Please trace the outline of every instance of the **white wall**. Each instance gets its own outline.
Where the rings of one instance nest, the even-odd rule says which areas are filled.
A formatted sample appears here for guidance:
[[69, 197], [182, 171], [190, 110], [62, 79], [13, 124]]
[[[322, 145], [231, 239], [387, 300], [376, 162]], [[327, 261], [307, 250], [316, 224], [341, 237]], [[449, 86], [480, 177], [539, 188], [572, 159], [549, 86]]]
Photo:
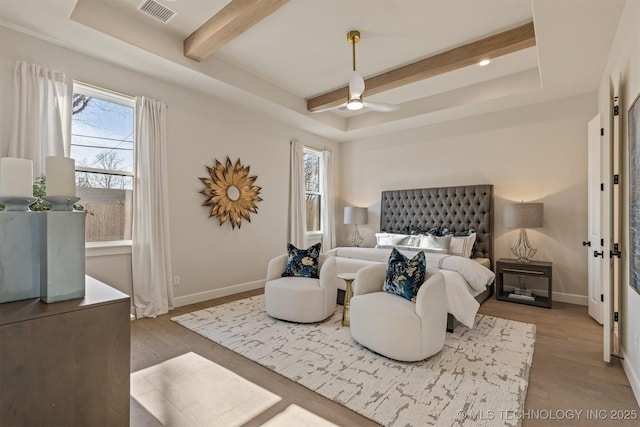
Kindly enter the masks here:
[[[178, 305], [218, 296], [261, 285], [269, 258], [286, 251], [289, 142], [293, 138], [314, 147], [337, 150], [336, 144], [288, 126], [283, 125], [210, 96], [200, 94], [169, 83], [150, 78], [123, 68], [5, 28], [0, 26], [0, 94], [3, 100], [0, 106], [0, 153], [5, 153], [9, 137], [13, 94], [13, 69], [17, 61], [22, 60], [66, 72], [76, 79], [130, 95], [143, 95], [162, 100], [168, 104], [168, 119], [170, 208], [173, 274], [181, 276], [181, 285], [174, 288]], [[243, 164], [251, 166], [251, 173], [258, 176], [255, 185], [262, 187], [261, 196], [264, 200], [258, 204], [258, 213], [251, 216], [251, 222], [243, 221], [241, 228], [233, 230], [228, 222], [219, 227], [217, 219], [209, 218], [209, 211], [202, 205], [206, 198], [199, 193], [204, 187], [198, 178], [207, 176], [205, 165], [213, 166], [215, 159], [225, 161], [227, 154], [234, 161], [240, 157]], [[93, 258], [87, 263], [89, 275], [92, 271], [104, 281], [126, 289], [128, 276], [121, 273], [131, 269], [128, 257], [110, 256], [103, 259]]]
[[640, 405], [640, 350], [638, 342], [640, 338], [640, 295], [629, 286], [629, 196], [628, 173], [628, 151], [629, 145], [627, 113], [632, 103], [640, 94], [640, 2], [633, 0], [628, 0], [625, 5], [606, 69], [603, 74], [599, 95], [600, 111], [605, 112], [609, 94], [609, 82], [611, 78], [621, 77], [621, 122], [623, 135], [622, 140], [622, 181], [624, 185], [623, 212], [623, 222], [621, 249], [622, 255], [621, 320], [620, 325], [622, 354], [624, 358], [623, 366], [632, 386], [637, 400]]
[[[511, 257], [510, 248], [518, 240], [518, 230], [505, 230], [502, 224], [502, 212], [505, 202], [533, 201], [544, 202], [544, 228], [528, 230], [529, 237], [538, 252], [534, 258], [553, 262], [553, 289], [556, 300], [586, 304], [587, 286], [587, 252], [580, 244], [587, 237], [587, 122], [597, 114], [596, 93], [535, 105], [347, 143], [341, 145], [341, 205], [350, 204], [369, 207], [369, 224], [360, 228], [367, 245], [374, 245], [374, 233], [379, 231], [380, 193], [384, 190], [479, 184], [494, 184], [495, 231], [494, 258]], [[345, 245], [348, 231], [344, 226], [338, 233], [341, 242]]]

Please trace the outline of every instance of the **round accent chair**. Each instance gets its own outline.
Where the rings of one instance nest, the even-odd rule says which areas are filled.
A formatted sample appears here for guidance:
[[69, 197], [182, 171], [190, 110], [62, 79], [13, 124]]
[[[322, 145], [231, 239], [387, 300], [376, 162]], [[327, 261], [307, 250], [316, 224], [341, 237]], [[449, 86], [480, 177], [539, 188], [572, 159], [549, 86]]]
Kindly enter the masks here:
[[320, 254], [318, 260], [318, 268], [319, 278], [297, 277], [281, 277], [287, 265], [288, 254], [283, 254], [269, 261], [265, 286], [265, 303], [267, 313], [272, 317], [283, 320], [301, 323], [313, 323], [323, 321], [334, 313], [336, 308], [338, 282], [335, 258], [328, 255]]
[[447, 320], [447, 300], [444, 276], [437, 269], [427, 269], [426, 280], [420, 287], [414, 302], [397, 295], [383, 291], [386, 272], [386, 264], [379, 264], [365, 267], [359, 270], [354, 281], [354, 292], [350, 302], [350, 328], [353, 339], [370, 350], [392, 359], [408, 362], [423, 360], [441, 351], [445, 343]]

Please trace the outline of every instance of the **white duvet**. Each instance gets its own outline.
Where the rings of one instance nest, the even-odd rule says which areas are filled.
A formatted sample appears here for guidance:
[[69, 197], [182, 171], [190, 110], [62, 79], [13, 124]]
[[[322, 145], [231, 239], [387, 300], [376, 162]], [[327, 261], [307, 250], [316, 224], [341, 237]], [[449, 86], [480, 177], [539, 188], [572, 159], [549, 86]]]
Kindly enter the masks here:
[[[480, 305], [474, 297], [486, 290], [487, 286], [493, 282], [495, 275], [491, 270], [468, 258], [458, 256], [429, 253], [425, 253], [428, 268], [436, 268], [440, 270], [445, 278], [447, 290], [448, 310], [458, 321], [468, 327], [473, 329], [475, 317]], [[380, 248], [359, 248], [341, 247], [330, 250], [326, 253], [337, 257], [338, 272], [355, 272], [360, 268], [373, 262], [386, 263], [392, 249]], [[400, 250], [404, 255], [411, 257], [415, 255], [415, 251]]]

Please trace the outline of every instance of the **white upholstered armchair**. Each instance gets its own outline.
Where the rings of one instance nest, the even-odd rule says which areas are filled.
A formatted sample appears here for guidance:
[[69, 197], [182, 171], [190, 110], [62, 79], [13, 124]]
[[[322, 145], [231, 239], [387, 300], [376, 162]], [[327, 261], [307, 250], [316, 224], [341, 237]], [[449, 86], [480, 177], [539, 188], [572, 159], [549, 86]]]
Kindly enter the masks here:
[[295, 277], [281, 277], [287, 265], [287, 253], [272, 259], [268, 265], [265, 287], [265, 301], [267, 313], [274, 318], [301, 323], [310, 323], [322, 321], [334, 313], [336, 308], [337, 292], [337, 281], [338, 283], [335, 258], [321, 253], [318, 260], [319, 278]]
[[409, 362], [423, 360], [437, 353], [443, 348], [446, 335], [447, 315], [447, 301], [444, 275], [435, 269], [427, 269], [426, 279], [419, 289], [414, 302], [393, 294], [383, 291], [386, 271], [386, 264], [379, 264], [365, 267], [359, 270], [354, 281], [354, 294], [350, 303], [350, 327], [352, 337], [359, 343], [373, 351], [392, 359]]

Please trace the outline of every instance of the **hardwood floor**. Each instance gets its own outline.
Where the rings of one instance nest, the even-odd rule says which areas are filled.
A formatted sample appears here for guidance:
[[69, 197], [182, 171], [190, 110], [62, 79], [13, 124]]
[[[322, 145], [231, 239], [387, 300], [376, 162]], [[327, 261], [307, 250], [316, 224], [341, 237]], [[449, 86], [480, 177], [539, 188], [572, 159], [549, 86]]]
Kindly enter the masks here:
[[[602, 363], [602, 327], [588, 316], [586, 307], [555, 302], [551, 310], [489, 299], [481, 307], [479, 313], [535, 324], [537, 329], [534, 355], [524, 413], [523, 426], [638, 426], [640, 417], [640, 411], [626, 377], [617, 358], [610, 364]], [[258, 290], [178, 308], [167, 315], [152, 319], [141, 319], [131, 323], [131, 371], [134, 372], [191, 351], [207, 358], [281, 397], [282, 401], [249, 422], [245, 426], [259, 426], [294, 403], [340, 426], [378, 426], [374, 422], [279, 375], [172, 322], [170, 317], [262, 293]], [[131, 398], [131, 427], [161, 426], [158, 422]], [[614, 422], [613, 415], [623, 415], [625, 410], [635, 412], [637, 418]], [[495, 418], [501, 417], [496, 407]]]

